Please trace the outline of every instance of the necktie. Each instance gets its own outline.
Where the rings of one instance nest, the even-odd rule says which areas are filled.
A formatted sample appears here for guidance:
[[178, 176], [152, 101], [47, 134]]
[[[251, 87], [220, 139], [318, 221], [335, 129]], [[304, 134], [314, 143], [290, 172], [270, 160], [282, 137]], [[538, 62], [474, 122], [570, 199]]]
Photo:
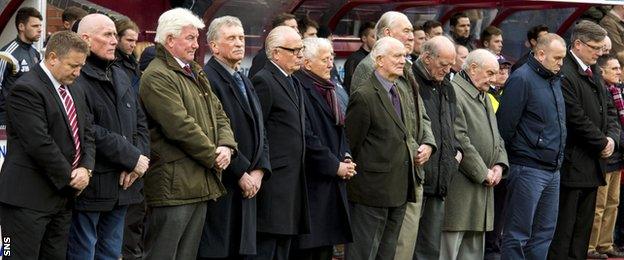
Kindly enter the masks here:
[[587, 67], [587, 69], [585, 71], [590, 78], [593, 78], [593, 73], [590, 67]]
[[76, 168], [81, 157], [81, 150], [79, 134], [79, 130], [77, 116], [75, 107], [71, 96], [63, 84], [59, 89], [60, 96], [62, 97], [64, 106], [66, 110], [72, 137], [74, 142], [75, 154], [74, 159], [72, 163], [72, 168], [74, 169]]
[[235, 72], [233, 75], [235, 81], [238, 88], [240, 92], [244, 98], [247, 103], [248, 101], [248, 99], [244, 82], [239, 72]]
[[190, 64], [189, 66], [188, 64], [183, 67], [183, 68], [187, 75], [193, 77], [194, 79], [194, 74], [191, 69]]
[[293, 95], [294, 95], [294, 99], [298, 101], [298, 91], [294, 85], [294, 82], [292, 76], [288, 76], [287, 79], [288, 84], [289, 84], [291, 89], [290, 90]]
[[396, 91], [396, 86], [394, 83], [390, 89], [391, 99], [394, 108], [398, 116], [398, 117], [402, 119], [401, 107], [400, 106], [400, 100], [398, 95]]

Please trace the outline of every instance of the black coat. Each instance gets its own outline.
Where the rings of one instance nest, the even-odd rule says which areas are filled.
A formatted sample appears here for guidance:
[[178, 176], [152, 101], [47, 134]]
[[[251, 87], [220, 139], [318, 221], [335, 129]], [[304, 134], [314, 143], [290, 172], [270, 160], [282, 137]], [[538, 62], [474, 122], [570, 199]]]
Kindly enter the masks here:
[[208, 201], [207, 215], [199, 250], [198, 257], [219, 258], [240, 255], [251, 255], [256, 254], [256, 198], [247, 199], [243, 198], [238, 182], [242, 175], [261, 168], [265, 173], [264, 177], [265, 181], [270, 174], [269, 152], [260, 104], [254, 89], [247, 77], [242, 76], [246, 86], [248, 102], [245, 102], [244, 97], [239, 90], [231, 74], [213, 57], [208, 62], [204, 68], [213, 91], [219, 99], [228, 117], [238, 145], [238, 152], [222, 175], [222, 182], [228, 192], [215, 201]]
[[304, 170], [305, 131], [305, 110], [301, 88], [298, 80], [294, 79], [294, 88], [288, 84], [286, 76], [271, 62], [267, 62], [264, 68], [253, 77], [252, 82], [260, 101], [268, 139], [272, 172], [271, 178], [263, 184], [258, 194], [258, 232], [276, 234], [293, 235], [310, 233], [310, 218]]
[[431, 121], [431, 128], [436, 141], [437, 151], [432, 154], [430, 158], [424, 166], [425, 178], [423, 188], [423, 194], [430, 196], [438, 196], [445, 197], [447, 193], [452, 176], [459, 173], [459, 164], [455, 158], [460, 146], [453, 130], [457, 112], [457, 101], [454, 89], [448, 77], [445, 77], [443, 81], [439, 83], [428, 79], [423, 70], [420, 61], [416, 61], [412, 67], [416, 81], [420, 87], [420, 92], [427, 114]]
[[260, 70], [264, 68], [264, 67], [268, 61], [267, 55], [266, 54], [265, 49], [263, 46], [254, 57], [252, 60], [252, 64], [249, 70], [248, 75], [249, 78], [253, 78]]
[[125, 191], [119, 184], [119, 176], [122, 171], [131, 172], [135, 167], [140, 155], [149, 156], [149, 134], [145, 115], [139, 103], [136, 93], [131, 88], [130, 80], [122, 69], [116, 65], [111, 65], [94, 55], [87, 57], [87, 63], [83, 67], [80, 75], [74, 84], [80, 86], [85, 90], [87, 103], [90, 112], [93, 116], [96, 150], [96, 163], [90, 183], [77, 199], [76, 210], [105, 211], [112, 210], [116, 204], [125, 205], [140, 203], [143, 199], [141, 192], [143, 185], [143, 179], [138, 179]]
[[605, 169], [605, 160], [600, 158], [600, 153], [608, 143], [606, 137], [611, 137], [617, 145], [619, 141], [620, 128], [613, 103], [609, 93], [603, 86], [598, 66], [592, 64], [593, 80], [585, 73], [569, 51], [563, 62], [561, 72], [564, 77], [562, 81], [562, 90], [565, 102], [567, 137], [563, 164], [561, 170], [561, 186], [580, 188], [606, 185], [604, 177]]
[[[77, 192], [69, 186], [75, 150], [68, 118], [63, 104], [53, 84], [39, 64], [32, 70], [16, 81], [7, 99], [7, 113], [8, 153], [0, 174], [0, 202], [11, 205], [41, 211], [58, 210], [59, 205], [72, 200]], [[75, 105], [78, 122], [82, 155], [78, 166], [93, 169], [94, 164], [95, 148], [93, 140], [93, 129], [82, 89], [78, 86], [67, 86]]]
[[350, 94], [351, 80], [356, 68], [359, 64], [369, 53], [369, 51], [367, 51], [362, 47], [361, 46], [358, 50], [349, 55], [344, 65], [344, 83], [343, 85], [348, 94]]
[[344, 126], [336, 125], [334, 117], [330, 107], [320, 93], [315, 89], [314, 80], [303, 72], [297, 72], [297, 77], [300, 81], [303, 88], [306, 111], [306, 155], [305, 168], [311, 220], [311, 233], [299, 236], [298, 241], [298, 248], [311, 248], [352, 242], [353, 240], [350, 224], [346, 186], [346, 182], [337, 176], [338, 164], [345, 159], [345, 154], [349, 152]]
[[116, 62], [119, 67], [126, 72], [131, 84], [131, 88], [138, 94], [139, 83], [141, 75], [141, 71], [139, 68], [139, 64], [134, 54], [128, 55], [124, 53], [119, 49], [117, 49], [115, 54], [116, 58], [115, 62]]

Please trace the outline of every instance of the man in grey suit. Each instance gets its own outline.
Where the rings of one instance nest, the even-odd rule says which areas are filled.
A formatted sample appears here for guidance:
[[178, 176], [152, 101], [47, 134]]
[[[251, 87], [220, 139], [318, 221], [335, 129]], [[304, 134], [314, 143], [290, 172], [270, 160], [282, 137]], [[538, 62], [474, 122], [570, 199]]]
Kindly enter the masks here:
[[[416, 155], [418, 147], [407, 122], [415, 116], [404, 96], [399, 93], [399, 88], [404, 87], [398, 78], [404, 73], [406, 51], [402, 42], [390, 37], [384, 37], [376, 43], [368, 58], [374, 60], [375, 68], [369, 75], [368, 84], [362, 84], [352, 94], [346, 117], [347, 136], [350, 141], [350, 146], [355, 160], [361, 162], [359, 172], [348, 185], [354, 243], [349, 246], [346, 253], [347, 259], [393, 259], [399, 234], [405, 213], [407, 201], [415, 202], [418, 195], [422, 196], [422, 188], [418, 189], [420, 184], [417, 180], [415, 165], [419, 162]], [[428, 142], [434, 143], [433, 139]]]

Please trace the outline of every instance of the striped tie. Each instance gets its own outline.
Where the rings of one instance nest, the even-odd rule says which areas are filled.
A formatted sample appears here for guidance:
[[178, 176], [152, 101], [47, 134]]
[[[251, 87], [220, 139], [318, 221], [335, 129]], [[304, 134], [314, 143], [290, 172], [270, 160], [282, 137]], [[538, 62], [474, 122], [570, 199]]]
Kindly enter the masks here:
[[78, 163], [80, 160], [81, 155], [81, 151], [80, 140], [78, 130], [79, 130], [77, 116], [75, 107], [71, 96], [64, 85], [60, 85], [59, 92], [62, 98], [65, 109], [67, 113], [70, 129], [71, 127], [72, 136], [74, 143], [74, 147], [76, 152], [75, 157], [72, 163], [72, 167], [73, 169], [77, 168]]

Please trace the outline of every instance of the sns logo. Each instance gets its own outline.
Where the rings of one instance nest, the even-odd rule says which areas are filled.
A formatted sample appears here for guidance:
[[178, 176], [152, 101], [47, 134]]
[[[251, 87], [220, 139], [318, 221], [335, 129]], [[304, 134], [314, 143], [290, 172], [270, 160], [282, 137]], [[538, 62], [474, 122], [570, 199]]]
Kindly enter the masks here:
[[2, 244], [2, 248], [1, 246], [0, 252], [2, 252], [2, 256], [9, 257], [11, 256], [11, 251], [10, 247], [11, 241], [10, 237], [3, 237]]

